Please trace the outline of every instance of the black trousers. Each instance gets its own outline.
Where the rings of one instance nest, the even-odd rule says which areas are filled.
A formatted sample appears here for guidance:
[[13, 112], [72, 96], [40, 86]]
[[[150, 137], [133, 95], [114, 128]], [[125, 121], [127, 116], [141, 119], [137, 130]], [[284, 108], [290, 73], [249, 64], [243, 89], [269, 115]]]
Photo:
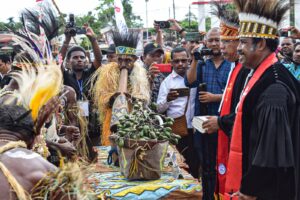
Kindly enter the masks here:
[[217, 133], [212, 133], [214, 134], [201, 134], [200, 139], [202, 141], [199, 141], [201, 145], [198, 149], [197, 147], [197, 153], [200, 160], [200, 167], [202, 175], [203, 196], [203, 200], [213, 200], [214, 198], [214, 194], [216, 182], [216, 168], [217, 146]]
[[194, 138], [193, 129], [188, 129], [188, 133], [190, 133], [186, 136], [181, 138], [176, 146], [178, 151], [182, 154], [186, 161], [186, 163], [189, 167], [189, 172], [194, 178], [198, 178], [199, 176], [199, 166], [200, 162], [197, 156], [196, 156], [197, 154], [196, 149], [195, 149], [193, 144], [194, 142]]

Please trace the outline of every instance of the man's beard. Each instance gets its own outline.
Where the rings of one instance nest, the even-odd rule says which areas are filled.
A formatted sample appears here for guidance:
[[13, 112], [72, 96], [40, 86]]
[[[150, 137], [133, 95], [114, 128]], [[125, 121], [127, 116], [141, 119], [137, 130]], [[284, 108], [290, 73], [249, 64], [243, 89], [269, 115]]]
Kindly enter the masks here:
[[213, 52], [213, 56], [221, 56], [222, 55], [221, 51], [217, 51], [219, 52]]
[[83, 68], [73, 68], [73, 71], [76, 72], [81, 72], [85, 69]]

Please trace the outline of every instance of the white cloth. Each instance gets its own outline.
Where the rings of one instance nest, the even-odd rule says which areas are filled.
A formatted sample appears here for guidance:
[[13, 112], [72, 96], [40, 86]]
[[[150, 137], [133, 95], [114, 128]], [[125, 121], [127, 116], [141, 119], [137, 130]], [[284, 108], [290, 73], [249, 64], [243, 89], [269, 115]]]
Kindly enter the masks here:
[[116, 23], [118, 29], [121, 34], [125, 34], [128, 33], [128, 29], [123, 13], [124, 9], [122, 3], [122, 1], [120, 0], [114, 0], [115, 19]]
[[[158, 112], [163, 113], [166, 111], [168, 117], [176, 118], [182, 116], [184, 113], [187, 100], [188, 97], [179, 97], [173, 101], [167, 102], [167, 96], [170, 90], [170, 89], [181, 88], [187, 88], [185, 85], [184, 81], [184, 77], [183, 77], [179, 75], [173, 70], [171, 74], [166, 77], [160, 86], [157, 102], [158, 108]], [[189, 102], [186, 114], [188, 128], [193, 128], [192, 125], [192, 120], [194, 116], [195, 108], [195, 104], [196, 92], [197, 88], [191, 88], [190, 91], [190, 95]]]
[[231, 75], [233, 71], [236, 66], [235, 62], [232, 62], [231, 64], [231, 68], [228, 76], [225, 88], [223, 92], [221, 101], [218, 111], [220, 114], [221, 110], [221, 109], [223, 105], [224, 97], [228, 84], [231, 77]]

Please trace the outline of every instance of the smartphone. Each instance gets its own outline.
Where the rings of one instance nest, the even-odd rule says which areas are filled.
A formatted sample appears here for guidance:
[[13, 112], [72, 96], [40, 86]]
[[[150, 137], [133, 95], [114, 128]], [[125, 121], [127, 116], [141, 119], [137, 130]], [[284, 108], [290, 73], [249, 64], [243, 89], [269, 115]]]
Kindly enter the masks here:
[[282, 37], [289, 37], [290, 35], [290, 31], [282, 30], [283, 29], [279, 30], [279, 36]]
[[180, 95], [177, 97], [182, 97], [190, 95], [189, 94], [189, 88], [173, 88], [175, 89], [170, 89], [170, 91], [175, 91]]
[[86, 34], [86, 30], [87, 29], [83, 28], [76, 27], [76, 34], [79, 34], [77, 35], [82, 34]]
[[171, 64], [156, 64], [153, 66], [157, 66], [159, 68], [160, 72], [165, 73], [171, 73], [172, 71], [172, 69]]
[[156, 25], [157, 23], [161, 29], [165, 29], [170, 28], [170, 22], [168, 21], [154, 21]]

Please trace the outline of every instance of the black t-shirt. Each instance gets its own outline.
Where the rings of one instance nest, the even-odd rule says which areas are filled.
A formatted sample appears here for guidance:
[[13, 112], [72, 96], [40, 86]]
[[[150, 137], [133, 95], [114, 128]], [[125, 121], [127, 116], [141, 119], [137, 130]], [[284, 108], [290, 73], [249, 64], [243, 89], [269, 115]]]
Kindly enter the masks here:
[[0, 89], [4, 88], [4, 86], [8, 85], [11, 79], [12, 79], [10, 75], [8, 74], [4, 75], [1, 79], [1, 75], [0, 78]]
[[64, 85], [66, 85], [71, 87], [75, 90], [77, 98], [77, 100], [90, 99], [89, 91], [91, 86], [90, 80], [91, 76], [96, 70], [96, 69], [93, 64], [92, 64], [90, 68], [88, 68], [83, 71], [82, 78], [79, 80], [77, 80], [75, 73], [71, 71], [66, 71], [68, 70], [63, 71]]

